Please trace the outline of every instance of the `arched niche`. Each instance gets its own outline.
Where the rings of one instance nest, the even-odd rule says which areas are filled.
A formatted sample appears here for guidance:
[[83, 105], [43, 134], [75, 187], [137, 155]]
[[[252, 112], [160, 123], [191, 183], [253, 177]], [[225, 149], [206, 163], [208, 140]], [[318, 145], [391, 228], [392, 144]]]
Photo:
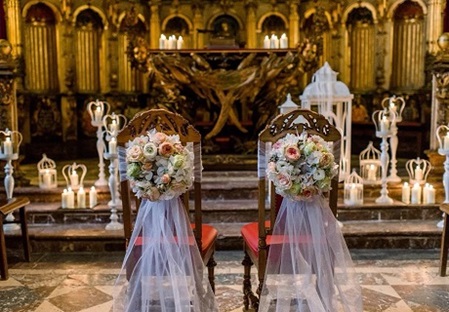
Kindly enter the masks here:
[[90, 10], [96, 13], [100, 18], [103, 26], [105, 30], [108, 28], [109, 24], [108, 20], [104, 12], [100, 9], [94, 6], [90, 5], [80, 5], [73, 13], [73, 18], [72, 22], [75, 24], [78, 18], [78, 15], [86, 10]]
[[271, 36], [270, 35], [274, 34], [280, 37], [283, 33], [287, 32], [288, 28], [287, 26], [288, 24], [281, 16], [273, 14], [266, 16], [263, 21], [261, 21], [260, 29], [262, 34]]
[[191, 34], [193, 29], [193, 25], [191, 21], [186, 17], [178, 14], [179, 15], [170, 16], [165, 19], [162, 24], [162, 32], [168, 35], [183, 36], [183, 38]]
[[22, 10], [22, 17], [26, 20], [27, 15], [29, 15], [29, 10], [37, 4], [43, 5], [51, 9], [52, 12], [56, 22], [56, 24], [62, 21], [62, 16], [61, 12], [57, 6], [50, 2], [43, 1], [37, 0], [33, 0], [35, 1], [30, 1], [25, 4]]

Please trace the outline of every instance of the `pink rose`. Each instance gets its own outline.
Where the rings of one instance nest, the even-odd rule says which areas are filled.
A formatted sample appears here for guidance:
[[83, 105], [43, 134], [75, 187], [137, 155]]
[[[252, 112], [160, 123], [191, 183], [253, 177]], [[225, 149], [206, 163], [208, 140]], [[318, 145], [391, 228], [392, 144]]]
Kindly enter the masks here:
[[299, 159], [301, 155], [299, 150], [298, 147], [291, 145], [293, 146], [290, 146], [286, 147], [285, 152], [285, 157], [289, 160], [293, 161], [297, 161]]
[[143, 153], [141, 148], [137, 145], [133, 145], [127, 149], [127, 161], [130, 162], [136, 162], [141, 160], [143, 156]]
[[290, 176], [282, 174], [278, 174], [277, 177], [277, 182], [275, 183], [277, 187], [284, 190], [288, 189], [291, 187], [292, 183]]
[[176, 150], [176, 151], [180, 152], [184, 151], [184, 146], [180, 143], [176, 143], [175, 142], [174, 147]]
[[142, 170], [145, 171], [150, 171], [153, 167], [153, 163], [149, 162], [145, 162], [141, 167]]
[[304, 188], [301, 194], [301, 196], [308, 199], [316, 195], [317, 193], [316, 189], [312, 187], [306, 187], [308, 188]]
[[170, 176], [168, 174], [164, 174], [161, 178], [161, 182], [164, 184], [168, 184], [171, 180]]
[[174, 152], [174, 147], [171, 143], [167, 142], [163, 142], [159, 147], [159, 154], [163, 156], [167, 157], [173, 154]]
[[151, 140], [158, 145], [166, 141], [167, 136], [164, 133], [159, 132], [155, 133]]

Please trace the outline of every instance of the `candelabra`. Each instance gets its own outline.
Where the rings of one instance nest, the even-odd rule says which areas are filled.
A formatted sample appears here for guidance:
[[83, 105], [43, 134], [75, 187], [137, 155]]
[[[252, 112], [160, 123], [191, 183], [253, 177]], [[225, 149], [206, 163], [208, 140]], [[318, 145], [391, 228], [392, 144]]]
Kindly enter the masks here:
[[96, 186], [106, 186], [109, 184], [105, 178], [104, 163], [104, 157], [105, 144], [103, 138], [104, 133], [102, 130], [104, 124], [103, 121], [103, 116], [107, 115], [110, 109], [110, 105], [106, 102], [103, 102], [98, 100], [88, 103], [87, 108], [89, 114], [91, 118], [91, 125], [97, 128], [97, 141], [96, 145], [99, 158], [99, 165], [98, 163], [99, 171], [98, 180], [93, 184]]
[[[445, 192], [445, 198], [444, 203], [449, 203], [449, 126], [441, 125], [436, 129], [436, 135], [438, 143], [438, 153], [446, 157], [444, 164], [443, 184]], [[443, 219], [437, 223], [438, 228], [443, 228], [444, 224], [444, 212], [443, 215]]]
[[405, 100], [401, 97], [396, 97], [395, 95], [389, 98], [385, 98], [382, 102], [382, 107], [390, 112], [389, 117], [390, 125], [390, 129], [391, 135], [389, 140], [391, 148], [391, 157], [390, 162], [391, 166], [390, 170], [390, 174], [387, 178], [389, 182], [401, 182], [401, 178], [397, 174], [397, 168], [396, 170], [397, 161], [396, 156], [398, 144], [398, 138], [397, 134], [398, 130], [397, 123], [402, 121], [402, 113], [405, 107]]
[[[12, 131], [6, 128], [5, 131], [0, 131], [0, 138], [4, 139], [1, 141], [0, 155], [0, 159], [7, 161], [4, 168], [5, 173], [4, 184], [7, 200], [12, 199], [13, 195], [15, 181], [13, 176], [14, 168], [12, 164], [12, 160], [17, 160], [19, 155], [19, 147], [21, 143], [23, 138], [21, 134], [17, 131]], [[16, 220], [12, 213], [8, 213], [5, 220], [10, 223], [4, 224], [3, 229], [6, 231], [18, 230], [21, 227], [16, 223], [12, 223]]]
[[[84, 186], [84, 179], [87, 172], [87, 168], [85, 165], [81, 164], [76, 164], [75, 162], [71, 165], [65, 165], [62, 170], [62, 173], [65, 179], [67, 187], [68, 188], [70, 187], [73, 191], [77, 191], [79, 188]], [[80, 177], [78, 173], [79, 172], [77, 172], [80, 168], [82, 173]]]
[[103, 119], [103, 124], [105, 129], [106, 137], [108, 144], [107, 152], [105, 152], [104, 157], [110, 161], [109, 170], [109, 177], [108, 184], [110, 191], [111, 199], [108, 204], [111, 211], [110, 222], [106, 226], [106, 230], [122, 230], [124, 225], [118, 222], [117, 208], [121, 206], [121, 201], [119, 197], [118, 186], [118, 165], [117, 142], [116, 138], [118, 133], [126, 124], [127, 120], [124, 115], [111, 113], [111, 115], [105, 115]]
[[389, 158], [388, 153], [388, 148], [389, 148], [387, 139], [391, 136], [390, 124], [392, 120], [394, 121], [396, 114], [390, 110], [378, 110], [373, 113], [372, 117], [376, 130], [376, 137], [380, 138], [382, 139], [381, 146], [381, 171], [382, 175], [381, 180], [381, 196], [375, 200], [376, 203], [385, 204], [393, 204], [393, 199], [388, 196], [387, 181], [387, 174]]

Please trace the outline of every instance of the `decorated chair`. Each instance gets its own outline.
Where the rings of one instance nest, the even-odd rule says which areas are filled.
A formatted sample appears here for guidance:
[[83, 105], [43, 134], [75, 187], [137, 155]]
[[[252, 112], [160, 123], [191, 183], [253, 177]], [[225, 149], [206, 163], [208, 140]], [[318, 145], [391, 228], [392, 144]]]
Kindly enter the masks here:
[[[215, 243], [217, 236], [217, 230], [211, 226], [202, 223], [201, 173], [202, 169], [201, 160], [201, 137], [198, 131], [192, 126], [181, 115], [162, 109], [153, 109], [137, 114], [117, 136], [119, 158], [121, 197], [123, 204], [123, 218], [125, 238], [128, 250], [124, 264], [128, 281], [132, 280], [132, 275], [136, 273], [136, 266], [142, 266], [142, 262], [154, 263], [147, 266], [145, 275], [153, 275], [160, 274], [162, 278], [175, 272], [186, 270], [186, 268], [167, 268], [174, 262], [171, 258], [184, 257], [194, 258], [198, 250], [194, 252], [195, 241], [198, 247], [202, 262], [200, 266], [193, 261], [196, 259], [174, 259], [191, 265], [191, 269], [198, 271], [202, 269], [203, 264], [207, 265], [209, 286], [214, 292], [214, 268], [216, 264], [214, 260]], [[177, 196], [170, 201], [138, 198], [135, 193], [139, 188], [136, 182], [130, 181], [130, 167], [126, 168], [129, 155], [124, 153], [129, 145], [139, 141], [143, 137], [148, 137], [152, 132], [154, 139], [158, 135], [179, 137], [179, 143], [174, 144], [174, 149], [190, 150], [189, 154], [193, 156], [193, 163], [187, 163], [188, 168], [184, 168], [186, 172], [193, 169], [193, 190], [187, 191], [180, 196], [186, 213], [173, 212], [175, 207], [169, 207], [165, 213], [160, 211], [165, 207], [153, 209], [151, 205], [178, 205], [176, 201]], [[161, 231], [172, 232], [171, 237], [161, 237], [149, 228], [154, 226], [161, 227]], [[169, 158], [168, 163], [164, 165], [168, 171], [173, 170], [174, 163], [176, 156]], [[151, 210], [155, 212], [145, 216], [146, 220], [139, 220], [140, 210]], [[183, 229], [183, 217], [190, 224], [189, 229]], [[186, 254], [180, 253], [185, 245], [190, 245], [189, 250]], [[177, 182], [182, 176], [172, 177], [173, 188]], [[152, 256], [148, 256], [149, 250], [147, 245], [153, 245]], [[164, 259], [160, 261], [151, 259], [160, 256]], [[162, 246], [164, 238], [170, 246]], [[193, 237], [181, 237], [185, 235], [189, 236], [193, 229]], [[193, 192], [193, 201], [189, 195], [189, 191]], [[178, 277], [172, 276], [171, 284]], [[161, 152], [162, 142], [157, 150]], [[196, 275], [191, 272], [184, 273], [188, 275]], [[193, 215], [193, 222], [188, 221]], [[179, 165], [182, 170], [182, 160]], [[163, 175], [158, 172], [153, 175]], [[160, 192], [156, 190], [158, 197]], [[183, 297], [179, 293], [177, 297]], [[137, 227], [139, 232], [135, 233]], [[157, 220], [147, 220], [152, 218]], [[201, 280], [202, 276], [197, 277]]]
[[[290, 208], [290, 211], [284, 211], [283, 205], [302, 205], [302, 202], [287, 201], [285, 197], [278, 194], [272, 181], [268, 182], [268, 197], [269, 207], [266, 209], [267, 193], [267, 171], [279, 169], [270, 158], [270, 153], [281, 139], [289, 140], [299, 137], [305, 132], [323, 139], [333, 147], [329, 152], [335, 155], [334, 164], [339, 164], [340, 132], [321, 115], [309, 110], [298, 109], [291, 112], [277, 116], [259, 135], [258, 140], [258, 199], [258, 221], [244, 225], [241, 230], [244, 250], [244, 279], [243, 283], [244, 301], [244, 311], [268, 311], [268, 306], [276, 304], [276, 311], [289, 311], [289, 307], [300, 304], [301, 290], [294, 294], [292, 299], [288, 299], [289, 291], [295, 292], [295, 285], [299, 283], [295, 278], [302, 274], [303, 268], [309, 268], [311, 282], [315, 278], [315, 289], [307, 288], [304, 296], [311, 298], [315, 295], [317, 299], [314, 306], [309, 304], [310, 311], [328, 311], [328, 307], [320, 309], [322, 297], [332, 295], [324, 293], [329, 289], [320, 290], [318, 285], [321, 275], [316, 275], [317, 268], [316, 259], [315, 253], [325, 253], [327, 244], [321, 243], [324, 239], [328, 226], [331, 231], [339, 231], [335, 216], [337, 208], [338, 188], [338, 170], [334, 166], [333, 178], [327, 188], [323, 198], [328, 203], [323, 210], [320, 203], [304, 201], [305, 212], [298, 212], [301, 208]], [[251, 282], [251, 268], [254, 263], [258, 270], [258, 286], [256, 292], [253, 292]], [[280, 284], [287, 283], [286, 288], [280, 291], [265, 285], [267, 276], [279, 280], [271, 282]], [[321, 223], [322, 235], [319, 239], [313, 237], [311, 231], [318, 231], [313, 223]], [[307, 214], [308, 209], [324, 211], [314, 219]], [[331, 235], [339, 238], [334, 244], [344, 245], [343, 250], [347, 252], [341, 235]], [[273, 232], [275, 225], [281, 226], [278, 221], [285, 227], [285, 232]], [[285, 263], [283, 258], [289, 255], [293, 255], [288, 267], [283, 268]], [[293, 228], [300, 227], [297, 233], [289, 232], [294, 230], [286, 229], [290, 221]], [[273, 252], [271, 256], [272, 264], [271, 269], [267, 267], [271, 248]], [[328, 259], [330, 271], [333, 275], [332, 259]], [[276, 219], [281, 212], [287, 214], [282, 218]], [[333, 283], [330, 279], [321, 284]], [[282, 185], [284, 181], [277, 181], [278, 185]], [[292, 173], [293, 169], [289, 169], [288, 174]], [[298, 218], [292, 221], [287, 218]], [[277, 146], [278, 150], [284, 148]], [[356, 291], [355, 296], [359, 296]]]
[[444, 277], [446, 274], [448, 256], [449, 248], [449, 227], [448, 220], [449, 208], [449, 204], [443, 202], [440, 206], [440, 210], [443, 212], [444, 216], [444, 223], [443, 227], [441, 243], [440, 256], [440, 276]]

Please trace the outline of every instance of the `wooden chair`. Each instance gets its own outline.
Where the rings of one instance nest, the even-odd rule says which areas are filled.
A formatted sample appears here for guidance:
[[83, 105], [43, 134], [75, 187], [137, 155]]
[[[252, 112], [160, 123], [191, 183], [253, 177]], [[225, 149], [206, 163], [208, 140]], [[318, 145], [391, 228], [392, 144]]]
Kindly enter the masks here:
[[444, 225], [442, 233], [441, 247], [440, 254], [440, 276], [444, 277], [446, 274], [447, 264], [449, 245], [449, 227], [448, 223], [449, 205], [448, 203], [445, 203], [441, 204], [440, 209], [444, 214]]
[[[244, 258], [242, 263], [244, 267], [244, 279], [243, 283], [244, 301], [244, 307], [243, 311], [258, 311], [259, 303], [259, 298], [263, 287], [267, 261], [268, 251], [270, 247], [272, 229], [282, 200], [281, 196], [276, 194], [272, 183], [268, 183], [271, 188], [269, 202], [269, 215], [267, 219], [266, 214], [266, 182], [265, 173], [259, 173], [258, 192], [258, 221], [244, 225], [241, 230], [242, 238], [243, 236]], [[333, 147], [334, 148], [335, 162], [339, 163], [341, 133], [334, 126], [330, 124], [324, 116], [309, 110], [302, 109], [298, 109], [291, 112], [278, 116], [259, 134], [259, 151], [258, 156], [259, 160], [265, 159], [265, 151], [268, 156], [268, 152], [264, 149], [260, 149], [261, 145], [269, 142], [274, 143], [279, 139], [289, 133], [294, 134], [299, 134], [306, 130], [308, 133], [318, 135], [330, 142], [334, 142]], [[336, 215], [338, 194], [338, 174], [332, 181], [332, 191], [327, 194], [332, 212]], [[258, 269], [258, 279], [259, 283], [256, 293], [253, 292], [251, 282], [251, 268], [254, 263]]]
[[[138, 113], [120, 133], [117, 138], [117, 142], [119, 146], [124, 146], [128, 141], [147, 133], [150, 129], [155, 129], [168, 135], [178, 134], [183, 144], [194, 143], [194, 157], [201, 157], [201, 136], [197, 130], [184, 119], [181, 115], [162, 109], [154, 109]], [[208, 269], [208, 278], [213, 291], [215, 291], [214, 276], [214, 267], [217, 265], [214, 259], [215, 245], [218, 233], [214, 227], [202, 223], [202, 204], [201, 181], [195, 180], [193, 184], [193, 201], [194, 205], [193, 212], [194, 220], [191, 225], [194, 232], [194, 235], [203, 260]], [[132, 193], [128, 181], [125, 180], [121, 182], [121, 196], [123, 207], [123, 220], [126, 245], [128, 245], [133, 229], [133, 207], [137, 210], [140, 204], [138, 199]], [[188, 213], [192, 213], [189, 208], [190, 203], [188, 191], [181, 197]], [[134, 258], [137, 259], [140, 257], [137, 253]], [[134, 268], [127, 268], [129, 273]]]
[[0, 248], [1, 258], [0, 267], [1, 279], [6, 280], [9, 278], [8, 271], [7, 257], [5, 240], [3, 227], [4, 221], [4, 217], [10, 213], [14, 212], [15, 210], [19, 210], [19, 220], [15, 223], [20, 223], [21, 227], [23, 247], [24, 249], [24, 256], [26, 261], [30, 262], [30, 242], [29, 240], [27, 223], [25, 207], [30, 203], [29, 199], [25, 197], [16, 197], [8, 200], [4, 199], [0, 201]]

